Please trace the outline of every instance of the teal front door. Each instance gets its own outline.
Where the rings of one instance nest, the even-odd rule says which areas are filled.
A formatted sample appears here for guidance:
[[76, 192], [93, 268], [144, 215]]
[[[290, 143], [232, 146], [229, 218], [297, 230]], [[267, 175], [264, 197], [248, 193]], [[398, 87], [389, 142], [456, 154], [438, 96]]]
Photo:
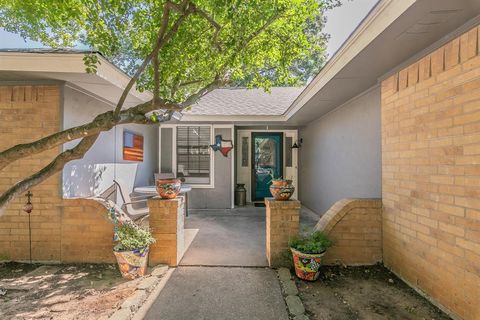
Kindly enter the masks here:
[[272, 179], [282, 177], [283, 173], [283, 133], [271, 132], [253, 132], [252, 137], [252, 201], [260, 201], [267, 197], [272, 197], [269, 189]]

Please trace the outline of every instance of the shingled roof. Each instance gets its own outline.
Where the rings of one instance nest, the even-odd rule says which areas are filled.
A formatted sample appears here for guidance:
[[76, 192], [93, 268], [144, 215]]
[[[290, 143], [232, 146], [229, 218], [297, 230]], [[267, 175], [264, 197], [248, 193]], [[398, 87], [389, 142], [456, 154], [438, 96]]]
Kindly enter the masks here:
[[217, 89], [209, 93], [192, 106], [191, 110], [185, 112], [185, 114], [192, 115], [253, 115], [282, 115], [294, 101], [298, 95], [302, 92], [303, 88], [291, 87], [273, 87], [270, 92], [266, 92], [262, 89], [228, 88]]

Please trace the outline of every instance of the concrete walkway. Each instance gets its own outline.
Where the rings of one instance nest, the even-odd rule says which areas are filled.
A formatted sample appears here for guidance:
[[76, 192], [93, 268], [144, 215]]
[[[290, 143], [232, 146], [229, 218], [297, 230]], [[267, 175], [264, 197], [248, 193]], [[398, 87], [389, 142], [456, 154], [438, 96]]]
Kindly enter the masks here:
[[146, 315], [145, 319], [178, 320], [254, 320], [288, 320], [286, 307], [275, 271], [267, 268], [211, 267], [179, 267], [175, 271], [163, 290]]
[[[182, 320], [198, 319], [213, 320], [244, 320], [288, 320], [288, 315], [276, 272], [268, 268], [265, 251], [265, 208], [248, 207], [230, 210], [191, 210], [185, 224], [185, 229], [199, 230], [177, 268], [148, 312], [145, 319]], [[319, 218], [302, 209], [300, 221], [303, 226], [311, 230]]]

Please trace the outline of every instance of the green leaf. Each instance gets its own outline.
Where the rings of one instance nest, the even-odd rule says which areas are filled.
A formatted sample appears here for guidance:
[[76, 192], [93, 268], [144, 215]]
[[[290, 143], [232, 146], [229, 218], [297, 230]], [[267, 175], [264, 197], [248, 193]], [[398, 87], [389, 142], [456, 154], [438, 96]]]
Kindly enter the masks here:
[[332, 245], [332, 241], [322, 232], [317, 231], [307, 236], [297, 238], [290, 241], [289, 246], [303, 253], [314, 254], [322, 253], [328, 249]]
[[[241, 85], [249, 88], [260, 87], [267, 89], [273, 86], [302, 85], [319, 70], [326, 60], [325, 51], [326, 35], [322, 33], [325, 9], [338, 4], [337, 0], [196, 0], [195, 5], [210, 16], [221, 28], [219, 33], [206, 18], [198, 14], [191, 14], [185, 19], [169, 42], [160, 50], [159, 93], [161, 98], [181, 102], [218, 76], [229, 76], [232, 85]], [[150, 53], [156, 42], [159, 29], [161, 25], [165, 0], [0, 0], [0, 27], [52, 47], [73, 47], [78, 44], [85, 45], [93, 50], [84, 57], [86, 73], [96, 73], [100, 61], [98, 52], [130, 75], [134, 74], [142, 60]], [[137, 82], [138, 89], [153, 91], [154, 87], [154, 70], [150, 64]], [[169, 31], [180, 16], [178, 12], [172, 11], [168, 26]], [[198, 81], [188, 86], [178, 85]]]
[[119, 225], [117, 231], [118, 240], [115, 246], [115, 250], [123, 251], [126, 250], [142, 249], [154, 243], [155, 240], [151, 233], [148, 229], [143, 228], [136, 225], [132, 222], [126, 222]]

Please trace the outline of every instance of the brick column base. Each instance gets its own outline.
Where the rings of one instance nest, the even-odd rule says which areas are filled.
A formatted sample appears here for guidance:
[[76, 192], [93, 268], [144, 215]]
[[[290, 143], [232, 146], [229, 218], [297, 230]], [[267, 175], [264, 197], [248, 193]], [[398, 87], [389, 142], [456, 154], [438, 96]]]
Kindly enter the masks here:
[[156, 242], [150, 247], [149, 261], [149, 265], [152, 266], [159, 264], [166, 264], [170, 266], [177, 266], [183, 254], [184, 248], [184, 212], [183, 208], [184, 204], [183, 197], [179, 197], [175, 199], [169, 200], [162, 199], [157, 196], [148, 200], [148, 205], [150, 212], [149, 221], [149, 225]]
[[265, 198], [266, 210], [266, 253], [268, 262], [270, 267], [289, 266], [289, 261], [285, 254], [289, 249], [289, 241], [298, 236], [299, 230], [299, 217], [301, 204], [298, 200], [280, 201], [275, 200], [272, 198]]

